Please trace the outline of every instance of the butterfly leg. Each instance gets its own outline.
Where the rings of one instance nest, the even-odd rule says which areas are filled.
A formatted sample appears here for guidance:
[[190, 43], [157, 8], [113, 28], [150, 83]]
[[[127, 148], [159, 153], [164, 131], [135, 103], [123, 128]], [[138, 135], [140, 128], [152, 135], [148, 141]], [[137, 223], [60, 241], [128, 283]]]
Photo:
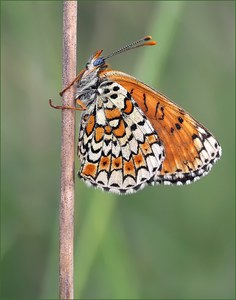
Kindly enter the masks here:
[[63, 95], [65, 91], [66, 91], [72, 86], [73, 86], [74, 83], [79, 80], [82, 75], [84, 72], [84, 70], [82, 70], [71, 83], [67, 86], [59, 93], [61, 97]]
[[87, 108], [85, 104], [79, 99], [76, 99], [76, 102], [79, 106], [80, 104], [80, 110], [87, 110]]
[[83, 103], [81, 100], [77, 99], [76, 101], [81, 107], [64, 106], [56, 106], [52, 104], [52, 100], [50, 98], [49, 100], [49, 104], [52, 108], [59, 109], [63, 109], [61, 110], [65, 109], [76, 110], [82, 111], [87, 109], [87, 108]]

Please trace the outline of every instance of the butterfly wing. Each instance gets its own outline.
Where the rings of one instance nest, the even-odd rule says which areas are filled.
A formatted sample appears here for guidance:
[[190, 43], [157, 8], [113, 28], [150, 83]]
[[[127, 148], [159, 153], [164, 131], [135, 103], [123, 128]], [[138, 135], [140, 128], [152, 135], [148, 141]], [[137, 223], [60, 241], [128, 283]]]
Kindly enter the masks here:
[[83, 114], [81, 118], [81, 124], [79, 138], [78, 152], [81, 162], [81, 167], [79, 175], [88, 185], [93, 185], [107, 191], [118, 193], [130, 193], [139, 190], [147, 184], [154, 181], [154, 177], [157, 171], [161, 166], [164, 159], [164, 149], [157, 134], [151, 124], [137, 104], [122, 86], [115, 82], [104, 80], [97, 89], [97, 97], [95, 100]]
[[108, 70], [103, 72], [100, 76], [116, 82], [126, 89], [141, 109], [150, 122], [157, 133], [165, 149], [165, 158], [160, 171], [156, 171], [155, 181], [159, 183], [180, 185], [185, 183], [189, 183], [198, 179], [202, 176], [207, 174], [213, 165], [221, 157], [221, 148], [218, 142], [208, 130], [181, 108], [157, 91], [149, 87], [143, 83], [128, 75], [121, 72]]

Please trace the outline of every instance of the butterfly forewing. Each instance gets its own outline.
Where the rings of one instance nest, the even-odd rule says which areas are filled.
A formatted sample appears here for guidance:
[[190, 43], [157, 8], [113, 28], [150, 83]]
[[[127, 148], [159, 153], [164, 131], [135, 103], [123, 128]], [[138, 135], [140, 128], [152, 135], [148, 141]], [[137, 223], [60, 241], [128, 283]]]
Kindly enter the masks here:
[[154, 181], [157, 183], [172, 184], [176, 184], [180, 185], [185, 183], [189, 183], [198, 179], [202, 176], [207, 174], [215, 162], [221, 156], [221, 148], [218, 142], [208, 130], [181, 108], [157, 91], [152, 89], [146, 85], [132, 77], [124, 73], [116, 71], [104, 71], [101, 76], [117, 83], [123, 87], [132, 97], [150, 122], [161, 141], [164, 147], [165, 153], [165, 158], [161, 166], [155, 175]]

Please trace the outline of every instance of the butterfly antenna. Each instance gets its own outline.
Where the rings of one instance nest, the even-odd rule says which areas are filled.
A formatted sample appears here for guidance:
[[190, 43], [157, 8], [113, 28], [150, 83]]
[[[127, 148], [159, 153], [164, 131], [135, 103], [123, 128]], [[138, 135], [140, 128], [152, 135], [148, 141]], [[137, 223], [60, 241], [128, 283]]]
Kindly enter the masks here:
[[105, 60], [111, 57], [126, 51], [136, 48], [149, 45], [152, 46], [152, 45], [156, 45], [156, 43], [155, 41], [151, 41], [152, 37], [150, 36], [146, 36], [142, 38], [125, 46], [118, 50], [113, 52], [109, 55], [105, 57], [104, 56], [104, 61]]

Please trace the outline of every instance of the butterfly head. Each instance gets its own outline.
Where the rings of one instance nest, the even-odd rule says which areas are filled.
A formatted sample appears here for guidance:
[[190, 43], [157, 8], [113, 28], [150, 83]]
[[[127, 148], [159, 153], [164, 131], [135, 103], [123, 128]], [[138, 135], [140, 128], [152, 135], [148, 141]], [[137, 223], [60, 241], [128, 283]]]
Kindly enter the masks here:
[[106, 63], [105, 62], [105, 58], [101, 57], [102, 51], [104, 50], [98, 50], [91, 56], [86, 65], [86, 70], [90, 71], [90, 72], [94, 71], [98, 69], [107, 67]]

